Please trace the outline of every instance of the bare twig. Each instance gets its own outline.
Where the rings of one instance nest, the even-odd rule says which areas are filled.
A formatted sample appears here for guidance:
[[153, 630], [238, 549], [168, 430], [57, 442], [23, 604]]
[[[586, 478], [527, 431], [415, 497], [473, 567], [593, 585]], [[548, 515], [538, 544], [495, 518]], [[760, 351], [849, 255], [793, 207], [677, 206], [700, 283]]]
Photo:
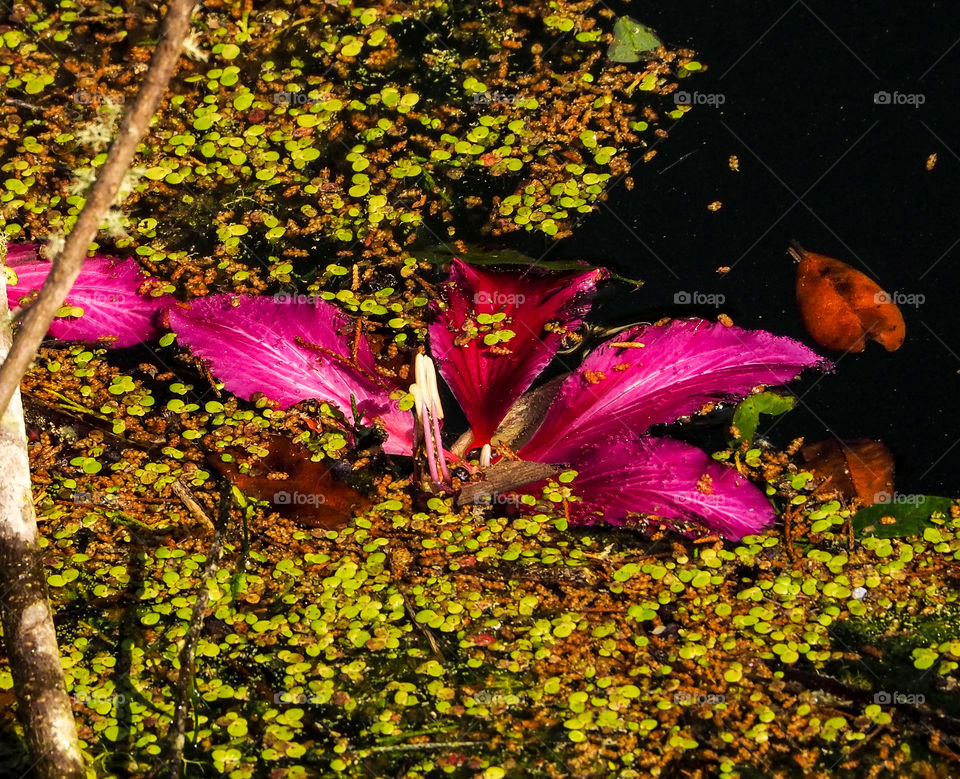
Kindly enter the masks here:
[[86, 198], [85, 204], [59, 255], [52, 264], [50, 272], [35, 302], [31, 305], [0, 369], [0, 414], [8, 406], [50, 325], [81, 270], [88, 250], [98, 231], [100, 224], [114, 200], [152, 117], [160, 103], [177, 63], [189, 26], [196, 0], [170, 0], [151, 62], [136, 99], [124, 117], [106, 160]]
[[445, 659], [437, 641], [431, 630], [425, 625], [421, 623], [417, 620], [417, 613], [405, 592], [404, 592], [397, 583], [397, 589], [403, 601], [407, 613], [415, 627], [419, 629], [427, 639], [433, 653], [438, 659]]
[[437, 640], [428, 626], [421, 623], [416, 619], [417, 612], [410, 600], [404, 591], [393, 561], [392, 555], [388, 551], [387, 562], [387, 566], [398, 592], [403, 600], [405, 609], [414, 626], [421, 631], [427, 640], [435, 657], [442, 660], [444, 656]]
[[[853, 687], [834, 677], [812, 671], [788, 667], [783, 669], [784, 678], [789, 682], [795, 682], [807, 689], [816, 689], [825, 691], [836, 697], [867, 705], [876, 703], [874, 690], [864, 690]], [[960, 721], [929, 706], [897, 703], [890, 707], [894, 717], [912, 721], [921, 725], [928, 729], [952, 736], [955, 739], [960, 738]], [[956, 758], [956, 753], [950, 753]]]
[[458, 747], [468, 747], [484, 745], [486, 741], [453, 741], [451, 742], [432, 742], [413, 744], [404, 744], [385, 746], [377, 746], [369, 748], [367, 751], [371, 753], [404, 752], [413, 752], [435, 750], [446, 750]]
[[[209, 602], [209, 583], [218, 569], [224, 540], [229, 522], [229, 510], [232, 503], [231, 486], [226, 481], [221, 492], [218, 522], [197, 589], [196, 598], [187, 632], [179, 656], [179, 671], [175, 691], [175, 710], [168, 737], [167, 775], [172, 779], [178, 779], [181, 772], [186, 734], [187, 715], [192, 709], [195, 672], [195, 654], [198, 641], [204, 625], [206, 608]], [[198, 502], [194, 500], [191, 510], [203, 516], [205, 523], [212, 526], [212, 522]]]
[[214, 525], [196, 498], [186, 485], [180, 480], [176, 480], [171, 485], [171, 489], [175, 494], [191, 512], [201, 525], [211, 534], [215, 534], [215, 529]]
[[105, 22], [130, 19], [136, 19], [140, 18], [140, 14], [130, 13], [123, 13], [121, 14], [107, 14], [85, 17], [81, 16], [76, 18], [74, 24], [76, 25], [93, 23], [98, 22]]
[[33, 104], [17, 99], [8, 97], [3, 101], [8, 105], [14, 105], [18, 107], [38, 113], [42, 112], [42, 108]]

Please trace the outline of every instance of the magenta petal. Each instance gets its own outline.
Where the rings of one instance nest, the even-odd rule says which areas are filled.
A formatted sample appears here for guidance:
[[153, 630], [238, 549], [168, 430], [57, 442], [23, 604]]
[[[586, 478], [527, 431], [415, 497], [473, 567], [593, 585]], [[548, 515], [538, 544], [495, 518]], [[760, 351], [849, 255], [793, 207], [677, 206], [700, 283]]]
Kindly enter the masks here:
[[[102, 338], [113, 339], [110, 345], [120, 347], [130, 346], [154, 337], [158, 332], [156, 317], [158, 311], [170, 302], [171, 296], [154, 297], [138, 293], [148, 279], [132, 258], [121, 259], [95, 255], [85, 259], [81, 272], [66, 298], [66, 304], [83, 309], [82, 317], [56, 317], [49, 330], [50, 335], [63, 340], [97, 341]], [[51, 263], [39, 257], [36, 245], [9, 246], [6, 264], [17, 273], [17, 283], [8, 286], [8, 300], [11, 305], [19, 305], [22, 298], [41, 288], [50, 271]]]
[[6, 252], [6, 261], [8, 265], [13, 266], [14, 262], [23, 262], [29, 260], [38, 260], [39, 244], [8, 244]]
[[[671, 422], [694, 412], [710, 401], [742, 398], [758, 385], [779, 385], [794, 379], [805, 367], [829, 367], [829, 363], [798, 342], [762, 331], [750, 331], [701, 320], [676, 320], [664, 326], [642, 326], [613, 337], [590, 354], [578, 370], [565, 380], [539, 429], [520, 453], [524, 459], [546, 462], [573, 461], [580, 447], [624, 431], [634, 436], [645, 433], [652, 425]], [[615, 346], [619, 343], [643, 343], [643, 347]]]
[[169, 306], [166, 320], [182, 344], [189, 347], [194, 354], [208, 362], [213, 373], [235, 395], [248, 399], [258, 392], [286, 408], [304, 399], [315, 399], [332, 403], [352, 422], [351, 395], [367, 421], [374, 417], [382, 419], [389, 436], [383, 448], [389, 453], [408, 454], [412, 453], [413, 431], [412, 415], [399, 409], [389, 397], [390, 389], [376, 374], [374, 356], [366, 340], [360, 339], [356, 365], [352, 364], [352, 337], [344, 333], [352, 330], [349, 319], [333, 305], [321, 300], [310, 302], [286, 302], [269, 298], [224, 294], [195, 299], [188, 304]]
[[643, 437], [639, 439], [612, 440], [586, 450], [573, 465], [579, 472], [572, 485], [574, 493], [582, 498], [582, 503], [570, 504], [574, 519], [584, 522], [602, 521], [619, 525], [632, 513], [652, 514], [664, 519], [694, 524], [733, 540], [758, 532], [775, 518], [775, 512], [761, 490], [732, 468], [716, 462], [698, 448], [674, 440]]
[[[589, 299], [599, 280], [607, 275], [603, 270], [562, 274], [528, 271], [491, 272], [482, 270], [455, 259], [445, 289], [447, 306], [438, 310], [437, 319], [429, 328], [432, 355], [438, 361], [440, 372], [465, 412], [474, 434], [474, 447], [487, 443], [507, 411], [551, 360], [560, 346], [564, 333], [577, 328], [589, 309]], [[506, 314], [506, 318], [496, 323], [477, 323], [478, 315]], [[499, 334], [513, 332], [512, 337], [496, 340]]]

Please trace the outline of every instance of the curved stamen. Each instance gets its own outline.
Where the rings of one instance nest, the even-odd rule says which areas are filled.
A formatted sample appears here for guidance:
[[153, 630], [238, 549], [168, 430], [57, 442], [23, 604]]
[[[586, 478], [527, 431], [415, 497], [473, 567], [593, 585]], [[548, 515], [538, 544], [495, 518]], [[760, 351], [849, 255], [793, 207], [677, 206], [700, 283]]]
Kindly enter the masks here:
[[422, 391], [420, 385], [416, 383], [410, 385], [409, 390], [414, 399], [414, 412], [415, 416], [418, 421], [422, 419], [424, 403]]
[[425, 434], [424, 439], [428, 467], [432, 480], [438, 484], [441, 480], [437, 467], [435, 446], [432, 431], [427, 431], [427, 424], [425, 419], [424, 422]]
[[440, 419], [444, 418], [441, 402], [439, 394], [435, 367], [431, 358], [424, 357], [423, 363], [425, 379], [427, 383], [427, 397], [431, 402], [432, 409]]
[[435, 438], [437, 452], [440, 468], [444, 482], [449, 484], [451, 481], [451, 475], [446, 463], [442, 442], [440, 425], [439, 421], [442, 416], [439, 404], [435, 400], [432, 410], [433, 433]]
[[428, 414], [424, 400], [422, 387], [415, 383], [410, 386], [409, 390], [414, 399], [416, 416], [418, 423], [418, 430], [422, 435], [426, 453], [427, 465], [431, 478], [435, 484], [440, 482], [440, 475], [436, 463], [436, 454], [433, 431], [429, 425]]
[[414, 373], [415, 383], [411, 385], [410, 391], [414, 398], [417, 419], [422, 432], [430, 474], [435, 482], [451, 483], [451, 476], [445, 460], [445, 455], [442, 442], [440, 420], [444, 417], [439, 395], [435, 369], [432, 360], [423, 354], [417, 353], [414, 363]]

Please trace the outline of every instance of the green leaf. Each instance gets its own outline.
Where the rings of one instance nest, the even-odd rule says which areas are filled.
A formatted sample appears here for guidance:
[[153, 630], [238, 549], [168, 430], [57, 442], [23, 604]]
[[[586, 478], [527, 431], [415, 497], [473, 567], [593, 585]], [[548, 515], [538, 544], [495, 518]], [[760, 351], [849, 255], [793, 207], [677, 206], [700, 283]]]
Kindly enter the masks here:
[[233, 101], [234, 108], [239, 111], [244, 111], [250, 108], [254, 100], [253, 94], [249, 92], [242, 92], [235, 97]]
[[749, 396], [738, 405], [735, 411], [732, 422], [739, 432], [739, 438], [730, 440], [731, 447], [743, 441], [751, 442], [754, 437], [761, 413], [773, 416], [782, 414], [792, 409], [796, 399], [792, 396], [784, 396], [769, 392], [765, 392]]
[[934, 648], [915, 648], [912, 653], [914, 660], [914, 667], [920, 670], [925, 670], [933, 666], [939, 658], [939, 653]]
[[150, 180], [157, 181], [161, 180], [167, 176], [170, 172], [168, 169], [160, 166], [153, 166], [144, 171], [143, 175]]
[[33, 78], [28, 78], [23, 90], [28, 94], [33, 95], [42, 92], [46, 86], [53, 82], [53, 75], [46, 74]]
[[614, 40], [608, 48], [607, 55], [610, 60], [619, 63], [635, 63], [642, 59], [641, 54], [655, 49], [662, 44], [653, 29], [639, 22], [628, 16], [622, 16], [616, 22], [613, 30]]
[[948, 517], [954, 500], [945, 497], [917, 495], [910, 502], [886, 502], [873, 504], [862, 509], [855, 514], [852, 519], [854, 535], [858, 538], [869, 535], [881, 538], [897, 538], [919, 536], [923, 535], [927, 529], [938, 527], [929, 519], [936, 512]]

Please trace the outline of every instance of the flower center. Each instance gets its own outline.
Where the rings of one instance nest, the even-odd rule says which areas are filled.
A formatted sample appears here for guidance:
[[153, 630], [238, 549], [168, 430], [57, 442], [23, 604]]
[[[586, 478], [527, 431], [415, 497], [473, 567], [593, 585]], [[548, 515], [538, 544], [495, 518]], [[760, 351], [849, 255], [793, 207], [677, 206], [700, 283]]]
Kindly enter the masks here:
[[440, 421], [444, 417], [439, 394], [435, 368], [432, 359], [422, 354], [417, 354], [414, 367], [414, 381], [409, 390], [415, 400], [415, 412], [419, 434], [423, 437], [428, 469], [432, 479], [436, 484], [443, 483], [450, 484], [451, 478], [445, 459], [441, 435]]

